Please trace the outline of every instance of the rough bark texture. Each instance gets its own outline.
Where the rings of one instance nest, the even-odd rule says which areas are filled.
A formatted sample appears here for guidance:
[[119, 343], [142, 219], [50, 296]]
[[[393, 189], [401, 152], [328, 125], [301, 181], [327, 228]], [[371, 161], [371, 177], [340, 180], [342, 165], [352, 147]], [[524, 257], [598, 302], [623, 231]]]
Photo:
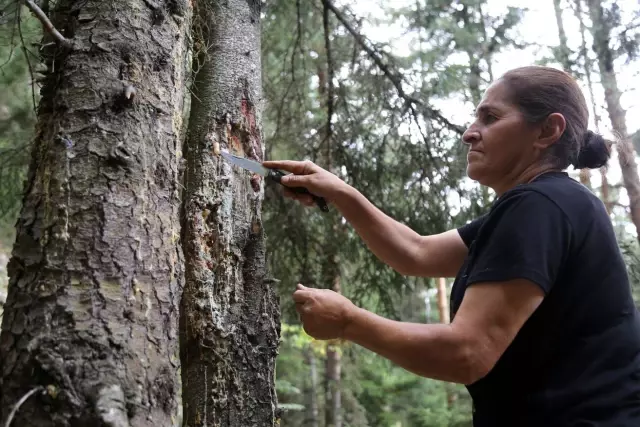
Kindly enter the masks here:
[[51, 21], [73, 44], [73, 51], [50, 45], [42, 51], [49, 71], [42, 93], [33, 152], [9, 271], [10, 281], [0, 341], [2, 377], [0, 403], [3, 420], [20, 397], [37, 386], [47, 387], [47, 394], [35, 393], [19, 410], [11, 426], [103, 426], [122, 427], [178, 425], [180, 397], [178, 346], [178, 310], [183, 281], [182, 255], [176, 244], [179, 227], [179, 162], [185, 77], [186, 39], [191, 13], [188, 3], [181, 1], [152, 2], [140, 0], [76, 1], [56, 1]]
[[260, 2], [243, 0], [213, 1], [197, 1], [194, 13], [194, 41], [200, 50], [194, 54], [195, 75], [187, 142], [183, 231], [186, 283], [181, 308], [181, 351], [185, 426], [211, 426], [264, 427], [276, 425], [278, 417], [274, 378], [274, 366], [280, 331], [279, 309], [275, 291], [265, 276], [265, 251], [261, 212], [265, 184], [261, 178], [230, 164], [217, 154], [222, 149], [259, 161], [263, 159], [263, 138], [261, 124]]
[[589, 12], [592, 23], [592, 30], [594, 41], [594, 49], [597, 55], [601, 81], [605, 91], [605, 98], [608, 113], [614, 132], [619, 140], [617, 146], [619, 162], [621, 169], [624, 185], [630, 201], [630, 215], [637, 232], [637, 237], [640, 241], [640, 179], [637, 166], [635, 149], [630, 141], [626, 125], [626, 113], [622, 107], [620, 101], [620, 94], [614, 69], [614, 53], [609, 45], [610, 29], [604, 18], [601, 0], [588, 0]]

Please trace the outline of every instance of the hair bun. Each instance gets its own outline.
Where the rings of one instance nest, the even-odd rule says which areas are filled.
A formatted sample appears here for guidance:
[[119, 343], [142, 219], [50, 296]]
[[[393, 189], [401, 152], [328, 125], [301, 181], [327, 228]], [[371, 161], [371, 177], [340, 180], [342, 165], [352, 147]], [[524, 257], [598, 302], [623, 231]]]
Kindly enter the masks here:
[[572, 162], [572, 164], [575, 168], [580, 169], [586, 168], [593, 169], [599, 168], [606, 165], [610, 157], [610, 151], [609, 146], [602, 136], [589, 130], [585, 133], [578, 155]]

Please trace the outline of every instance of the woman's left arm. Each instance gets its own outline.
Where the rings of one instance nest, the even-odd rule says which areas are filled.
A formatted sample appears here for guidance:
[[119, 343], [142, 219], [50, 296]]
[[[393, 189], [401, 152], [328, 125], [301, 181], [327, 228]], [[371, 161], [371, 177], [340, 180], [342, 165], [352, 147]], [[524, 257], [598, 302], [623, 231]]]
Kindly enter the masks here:
[[537, 285], [523, 278], [499, 283], [478, 283], [468, 288], [462, 303], [451, 324], [422, 324], [393, 321], [356, 307], [352, 306], [344, 332], [343, 337], [373, 351], [412, 372], [425, 377], [464, 384], [470, 384], [485, 376], [492, 368], [513, 340], [522, 326], [543, 300], [545, 292]]
[[563, 211], [552, 201], [538, 192], [522, 190], [504, 198], [493, 210], [485, 225], [490, 232], [477, 237], [473, 266], [467, 274], [464, 296], [451, 324], [420, 324], [392, 321], [355, 307], [349, 300], [332, 291], [300, 287], [293, 295], [305, 329], [314, 338], [325, 339], [342, 337], [378, 353], [408, 370], [425, 377], [459, 383], [470, 384], [485, 376], [493, 367], [514, 339], [523, 325], [541, 303], [556, 282], [572, 241], [571, 227]]

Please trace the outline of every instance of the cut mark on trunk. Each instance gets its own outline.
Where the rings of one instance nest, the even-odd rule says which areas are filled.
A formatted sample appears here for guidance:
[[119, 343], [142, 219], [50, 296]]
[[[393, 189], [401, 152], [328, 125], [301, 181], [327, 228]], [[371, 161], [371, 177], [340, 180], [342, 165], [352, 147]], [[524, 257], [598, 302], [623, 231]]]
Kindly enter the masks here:
[[259, 162], [263, 161], [262, 148], [262, 141], [259, 129], [256, 124], [256, 112], [255, 107], [246, 94], [241, 101], [241, 111], [244, 121], [243, 126], [242, 126], [247, 134], [245, 144], [245, 150], [251, 158]]
[[251, 185], [254, 192], [258, 192], [260, 190], [261, 176], [257, 174], [253, 174], [253, 175], [250, 180]]

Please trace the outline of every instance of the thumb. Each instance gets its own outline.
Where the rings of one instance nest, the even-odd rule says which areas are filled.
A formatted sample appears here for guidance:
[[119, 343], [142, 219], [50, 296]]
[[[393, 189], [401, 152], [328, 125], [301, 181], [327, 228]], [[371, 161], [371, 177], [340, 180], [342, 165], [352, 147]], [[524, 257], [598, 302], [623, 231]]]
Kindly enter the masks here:
[[296, 287], [299, 290], [305, 290], [308, 288], [303, 285], [299, 283], [298, 283]]

